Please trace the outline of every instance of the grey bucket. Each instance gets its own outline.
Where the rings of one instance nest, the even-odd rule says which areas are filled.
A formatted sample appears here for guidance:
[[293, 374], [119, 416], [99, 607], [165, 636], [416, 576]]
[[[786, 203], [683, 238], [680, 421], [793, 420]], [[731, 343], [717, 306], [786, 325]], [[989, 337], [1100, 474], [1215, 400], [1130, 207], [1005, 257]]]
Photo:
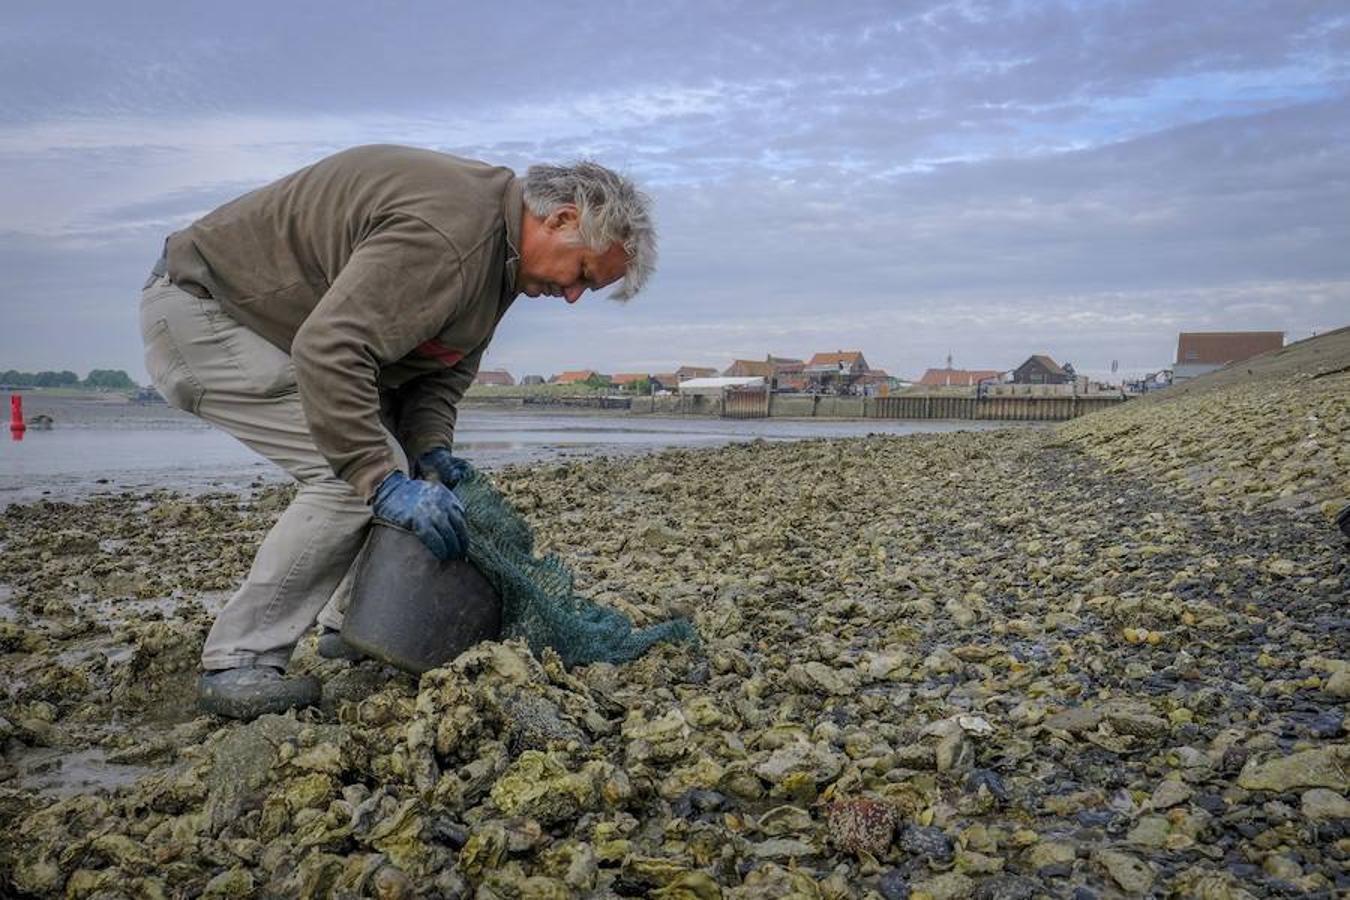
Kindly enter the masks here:
[[477, 568], [470, 561], [438, 561], [414, 533], [375, 519], [355, 563], [351, 601], [344, 618], [342, 637], [346, 642], [372, 658], [418, 674], [441, 665], [482, 640], [492, 640], [500, 637], [502, 610], [500, 598]]

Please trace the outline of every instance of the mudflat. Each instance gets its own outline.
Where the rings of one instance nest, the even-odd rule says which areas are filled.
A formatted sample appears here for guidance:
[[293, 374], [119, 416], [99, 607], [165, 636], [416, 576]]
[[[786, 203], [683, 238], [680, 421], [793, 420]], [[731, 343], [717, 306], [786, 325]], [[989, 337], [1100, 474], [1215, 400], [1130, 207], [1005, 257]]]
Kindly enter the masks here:
[[484, 644], [418, 679], [372, 664], [320, 660], [306, 637], [292, 666], [325, 682], [321, 707], [241, 725], [194, 714], [191, 701], [197, 656], [213, 610], [246, 570], [253, 547], [288, 499], [286, 487], [189, 498], [161, 492], [12, 506], [0, 517], [0, 674], [5, 692], [0, 710], [0, 891], [37, 896], [758, 897], [1331, 896], [1349, 888], [1350, 748], [1343, 714], [1350, 690], [1347, 542], [1331, 521], [1350, 496], [1350, 356], [1341, 331], [1189, 387], [1050, 429], [766, 442], [496, 471], [493, 478], [535, 529], [541, 550], [561, 554], [588, 595], [645, 622], [691, 614], [702, 646], [660, 646], [634, 663], [573, 668], [512, 642]]

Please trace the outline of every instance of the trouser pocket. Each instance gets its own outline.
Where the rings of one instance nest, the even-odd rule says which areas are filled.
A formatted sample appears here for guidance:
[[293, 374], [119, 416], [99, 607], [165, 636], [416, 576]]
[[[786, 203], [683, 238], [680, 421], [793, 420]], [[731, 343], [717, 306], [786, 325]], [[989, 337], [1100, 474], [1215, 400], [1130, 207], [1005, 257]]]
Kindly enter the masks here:
[[199, 379], [187, 363], [170, 327], [167, 317], [154, 315], [154, 308], [142, 307], [142, 329], [145, 346], [145, 365], [155, 387], [162, 394], [169, 405], [196, 414], [205, 391]]

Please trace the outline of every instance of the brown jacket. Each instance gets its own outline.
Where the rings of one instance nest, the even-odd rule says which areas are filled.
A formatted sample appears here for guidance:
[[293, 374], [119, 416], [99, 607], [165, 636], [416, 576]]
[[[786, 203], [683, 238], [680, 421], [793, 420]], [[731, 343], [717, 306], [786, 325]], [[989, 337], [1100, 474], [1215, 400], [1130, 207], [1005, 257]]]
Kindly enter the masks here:
[[523, 193], [520, 181], [507, 169], [416, 148], [376, 145], [342, 151], [223, 206], [167, 239], [168, 277], [187, 291], [215, 298], [231, 316], [292, 356], [300, 397], [314, 440], [336, 472], [366, 498], [396, 466], [380, 430], [381, 399], [396, 418], [398, 436], [412, 459], [434, 446], [451, 446], [459, 399], [472, 380], [497, 324], [514, 299]]

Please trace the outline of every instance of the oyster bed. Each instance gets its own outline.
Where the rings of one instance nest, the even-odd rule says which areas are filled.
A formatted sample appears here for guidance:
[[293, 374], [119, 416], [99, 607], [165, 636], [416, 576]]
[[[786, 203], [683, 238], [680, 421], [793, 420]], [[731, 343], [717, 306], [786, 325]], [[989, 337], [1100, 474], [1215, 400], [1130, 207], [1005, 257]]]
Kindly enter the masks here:
[[377, 665], [318, 660], [307, 637], [294, 665], [325, 680], [323, 707], [243, 725], [196, 715], [191, 705], [197, 655], [213, 610], [246, 569], [254, 546], [288, 498], [287, 490], [189, 499], [157, 494], [10, 508], [0, 519], [0, 700], [0, 894], [79, 897], [184, 896], [956, 898], [1332, 896], [1350, 887], [1347, 551], [1328, 517], [1350, 493], [1350, 377], [1320, 355], [1296, 366], [1087, 417], [1059, 429], [756, 444], [500, 472], [496, 481], [536, 528], [540, 543], [575, 566], [580, 589], [645, 623], [682, 612], [694, 617], [703, 647], [661, 647], [631, 665], [564, 668], [513, 643], [484, 644], [418, 680]]

